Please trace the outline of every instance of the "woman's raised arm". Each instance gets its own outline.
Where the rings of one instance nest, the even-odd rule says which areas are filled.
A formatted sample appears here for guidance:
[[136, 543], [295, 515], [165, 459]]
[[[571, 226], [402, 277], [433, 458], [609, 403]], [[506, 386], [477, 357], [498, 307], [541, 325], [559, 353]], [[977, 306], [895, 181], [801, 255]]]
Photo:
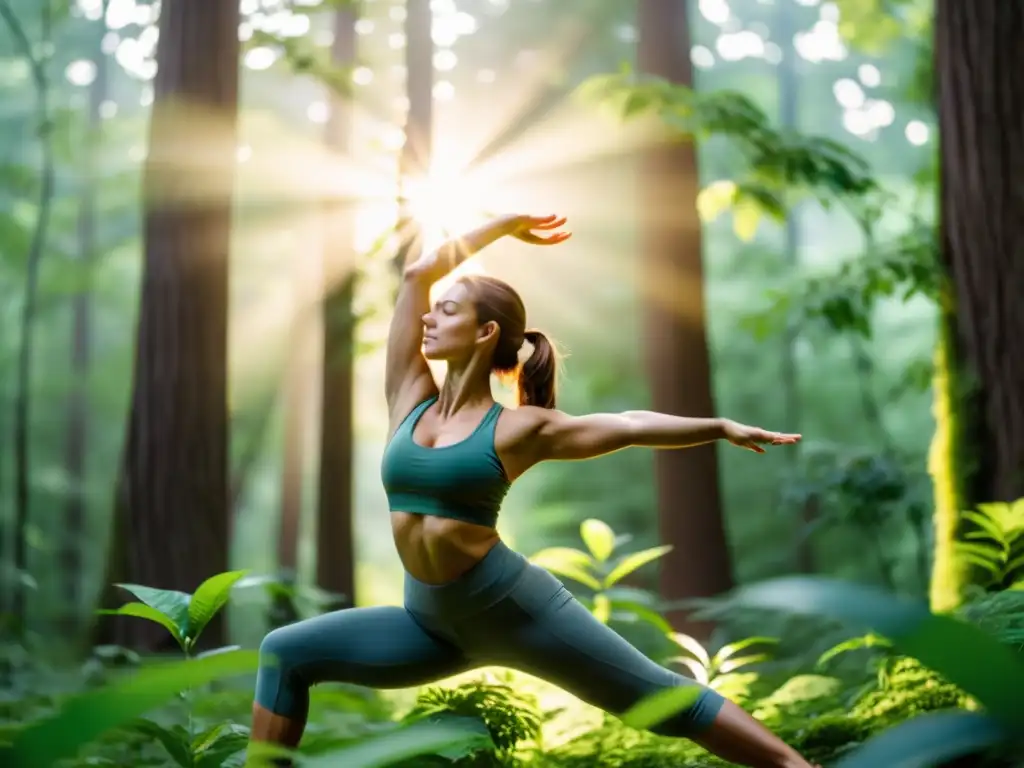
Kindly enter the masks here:
[[392, 419], [436, 392], [436, 386], [422, 352], [422, 317], [429, 311], [430, 287], [471, 256], [503, 236], [510, 235], [532, 244], [553, 244], [564, 241], [569, 235], [565, 233], [556, 233], [546, 237], [535, 234], [531, 230], [552, 230], [563, 225], [566, 221], [553, 215], [544, 217], [509, 215], [498, 218], [467, 234], [448, 241], [405, 267], [389, 332], [386, 355], [385, 394]]

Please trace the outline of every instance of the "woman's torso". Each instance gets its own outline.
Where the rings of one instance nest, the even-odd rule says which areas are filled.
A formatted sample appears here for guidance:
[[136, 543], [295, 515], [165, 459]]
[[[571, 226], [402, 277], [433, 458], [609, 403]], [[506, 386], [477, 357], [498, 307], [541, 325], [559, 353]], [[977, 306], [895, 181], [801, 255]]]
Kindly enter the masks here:
[[[496, 404], [468, 407], [446, 420], [441, 420], [434, 396], [416, 405], [394, 431], [382, 464], [382, 474], [389, 497], [393, 537], [403, 566], [415, 579], [430, 584], [451, 583], [483, 558], [500, 539], [493, 521], [510, 482], [525, 470], [511, 446], [515, 415]], [[417, 507], [412, 512], [402, 506]]]

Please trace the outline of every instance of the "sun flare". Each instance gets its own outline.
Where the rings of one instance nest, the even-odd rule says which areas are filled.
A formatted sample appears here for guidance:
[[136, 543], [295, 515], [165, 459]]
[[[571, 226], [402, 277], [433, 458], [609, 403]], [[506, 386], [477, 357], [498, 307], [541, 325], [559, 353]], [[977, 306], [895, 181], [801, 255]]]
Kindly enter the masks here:
[[427, 246], [436, 245], [438, 241], [461, 233], [479, 224], [479, 220], [484, 216], [487, 202], [484, 187], [457, 171], [445, 168], [445, 164], [439, 162], [427, 176], [405, 180], [404, 193], [413, 216], [422, 229]]

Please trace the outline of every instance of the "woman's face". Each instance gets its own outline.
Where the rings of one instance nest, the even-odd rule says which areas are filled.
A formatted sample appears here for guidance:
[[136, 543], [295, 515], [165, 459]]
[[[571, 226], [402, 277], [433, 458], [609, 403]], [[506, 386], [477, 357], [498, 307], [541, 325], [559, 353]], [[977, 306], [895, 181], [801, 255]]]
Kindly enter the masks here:
[[486, 343], [496, 331], [492, 322], [483, 326], [479, 325], [474, 303], [467, 287], [461, 283], [456, 283], [437, 299], [430, 311], [423, 316], [423, 354], [427, 359], [448, 361], [469, 359], [481, 344]]

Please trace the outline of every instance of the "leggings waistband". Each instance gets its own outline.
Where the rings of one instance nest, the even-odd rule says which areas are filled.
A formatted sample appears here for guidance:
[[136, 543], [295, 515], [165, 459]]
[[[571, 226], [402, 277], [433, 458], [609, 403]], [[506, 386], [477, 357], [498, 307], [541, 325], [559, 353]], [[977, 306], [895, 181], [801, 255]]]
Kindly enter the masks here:
[[404, 598], [406, 607], [413, 611], [436, 616], [464, 616], [483, 611], [508, 595], [529, 566], [528, 560], [499, 540], [483, 558], [453, 582], [437, 585], [428, 584], [418, 580], [406, 571], [405, 575]]

